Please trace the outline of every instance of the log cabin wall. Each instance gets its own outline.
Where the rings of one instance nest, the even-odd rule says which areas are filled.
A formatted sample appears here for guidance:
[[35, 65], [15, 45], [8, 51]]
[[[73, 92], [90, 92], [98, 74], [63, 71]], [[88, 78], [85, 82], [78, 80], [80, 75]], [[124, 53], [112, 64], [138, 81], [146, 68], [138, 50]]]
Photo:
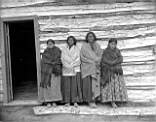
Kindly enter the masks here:
[[[129, 100], [136, 101], [151, 101], [156, 100], [156, 95], [155, 88], [156, 84], [155, 77], [155, 57], [154, 52], [156, 40], [156, 13], [154, 4], [152, 1], [154, 0], [1, 0], [1, 17], [17, 17], [37, 15], [38, 19], [39, 29], [39, 34], [40, 52], [42, 53], [46, 46], [46, 40], [50, 38], [56, 40], [57, 45], [61, 48], [64, 44], [66, 39], [70, 34], [76, 37], [78, 41], [80, 46], [84, 40], [85, 36], [88, 31], [93, 31], [96, 35], [99, 43], [103, 49], [107, 46], [107, 42], [109, 38], [114, 37], [118, 39], [118, 47], [122, 50], [122, 54], [124, 57], [124, 61], [123, 66], [126, 84], [128, 90]], [[0, 61], [0, 101], [3, 97], [3, 92], [1, 66], [1, 58]]]

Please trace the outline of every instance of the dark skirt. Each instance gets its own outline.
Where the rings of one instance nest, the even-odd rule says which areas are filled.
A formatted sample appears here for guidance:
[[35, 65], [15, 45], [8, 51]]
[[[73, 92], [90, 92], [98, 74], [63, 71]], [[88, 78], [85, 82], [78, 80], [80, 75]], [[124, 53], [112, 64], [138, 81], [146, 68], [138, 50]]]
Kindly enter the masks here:
[[81, 85], [82, 87], [82, 94], [83, 102], [88, 102], [86, 103], [91, 102], [93, 101], [92, 98], [93, 94], [92, 93], [92, 77], [90, 76], [88, 76], [84, 78], [83, 77]]
[[63, 102], [68, 103], [82, 102], [82, 97], [81, 86], [80, 82], [81, 84], [81, 74], [79, 73], [77, 73], [76, 76], [62, 76], [62, 78], [61, 89], [63, 98]]

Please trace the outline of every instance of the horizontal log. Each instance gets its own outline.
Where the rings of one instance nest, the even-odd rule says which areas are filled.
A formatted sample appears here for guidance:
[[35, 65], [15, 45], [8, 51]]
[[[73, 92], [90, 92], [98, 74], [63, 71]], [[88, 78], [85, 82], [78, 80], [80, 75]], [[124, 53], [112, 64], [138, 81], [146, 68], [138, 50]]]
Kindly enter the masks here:
[[[143, 36], [141, 37], [146, 37], [156, 35], [155, 33], [156, 31], [156, 26], [150, 26], [152, 27], [146, 26], [148, 27], [141, 28], [130, 30], [108, 30], [110, 29], [98, 31], [92, 31], [96, 34], [97, 38], [102, 39], [100, 38], [107, 39], [112, 37], [119, 38], [126, 38], [124, 39], [128, 38], [139, 37]], [[88, 28], [73, 28], [75, 29], [71, 28], [53, 28], [51, 29], [55, 32], [40, 32], [40, 41], [44, 41], [50, 38], [53, 38], [55, 40], [66, 40], [66, 38], [70, 35], [72, 35], [76, 37], [78, 41], [79, 40], [84, 40], [86, 35], [91, 29], [88, 25]]]
[[[49, 19], [59, 19], [57, 18], [66, 19], [72, 19], [70, 18], [74, 19], [89, 18], [93, 17], [94, 18], [100, 17], [103, 18], [114, 16], [118, 16], [133, 15], [143, 15], [150, 14], [148, 15], [152, 14], [152, 15], [156, 13], [156, 11], [153, 9], [148, 9], [142, 10], [144, 9], [139, 10], [135, 9], [136, 10], [130, 9], [132, 10], [127, 11], [129, 10], [125, 11], [119, 11], [102, 13], [103, 12], [99, 13], [92, 13], [82, 14], [78, 14], [72, 15], [74, 14], [68, 15], [53, 15], [45, 16], [41, 16], [37, 17], [40, 19], [38, 20], [43, 20], [44, 23], [44, 20]], [[102, 5], [105, 6], [105, 4]], [[88, 9], [87, 7], [86, 11]], [[97, 7], [96, 11], [98, 9]]]
[[141, 62], [142, 61], [147, 62], [152, 60], [153, 62], [156, 58], [154, 55], [149, 55], [151, 56], [132, 56], [124, 57], [123, 62], [125, 63], [132, 62], [136, 61], [134, 62]]
[[135, 74], [140, 73], [150, 73], [154, 72], [155, 69], [153, 68], [155, 68], [154, 65], [155, 64], [145, 64], [143, 65], [128, 65], [122, 66], [123, 68], [124, 74], [127, 75]]
[[156, 90], [155, 89], [153, 90], [128, 90], [128, 93], [129, 101], [135, 101], [142, 102], [140, 101], [149, 102], [155, 102], [156, 98]]
[[22, 16], [29, 16], [33, 15], [42, 16], [50, 16], [56, 15], [54, 16], [61, 15], [78, 15], [85, 14], [107, 13], [121, 11], [141, 10], [154, 10], [155, 8], [154, 4], [153, 3], [149, 3], [139, 2], [137, 3], [128, 3], [130, 4], [124, 3], [106, 4], [100, 4], [86, 5], [82, 5], [64, 6], [40, 6], [32, 7], [10, 8], [12, 9], [8, 8], [1, 9], [1, 17], [5, 17]]
[[140, 49], [136, 48], [138, 49], [128, 50], [121, 50], [122, 55], [125, 57], [128, 57], [131, 56], [129, 57], [134, 56], [149, 56], [153, 55], [153, 50], [152, 49], [154, 48], [147, 47], [145, 48]]
[[[154, 14], [150, 14], [134, 15], [130, 15], [126, 14], [128, 15], [120, 16], [121, 15], [117, 16], [103, 17], [95, 17], [93, 18], [92, 16], [87, 18], [55, 18], [50, 18], [42, 20], [40, 18], [39, 21], [38, 21], [40, 25], [40, 31], [53, 31], [55, 32], [54, 28], [58, 28], [56, 32], [58, 32], [59, 27], [60, 28], [60, 32], [62, 28], [66, 29], [70, 29], [69, 28], [74, 31], [77, 29], [86, 29], [85, 31], [91, 30], [92, 31], [96, 31], [96, 28], [99, 28], [101, 30], [100, 28], [106, 28], [103, 30], [105, 30], [108, 28], [106, 27], [121, 26], [123, 27], [125, 24], [126, 28], [129, 24], [130, 26], [136, 24], [145, 24], [146, 27], [149, 24], [154, 23], [156, 22]], [[147, 31], [151, 28], [149, 28], [145, 31]]]
[[53, 3], [54, 1], [54, 4], [56, 0], [36, 0], [38, 1], [34, 0], [1, 0], [1, 8], [17, 7], [22, 7], [31, 6], [35, 6], [46, 3]]
[[127, 90], [155, 90], [156, 86], [134, 86], [132, 87], [127, 87]]
[[[118, 40], [118, 45], [119, 49], [126, 49], [137, 48], [147, 46], [155, 45], [156, 43], [156, 36], [152, 36], [154, 37], [149, 37], [137, 38], [125, 40], [120, 40], [122, 41]], [[102, 49], [106, 48], [108, 43], [108, 41], [104, 40], [106, 41], [97, 41], [100, 45]]]
[[0, 70], [2, 66], [1, 56], [0, 59]]
[[151, 72], [150, 75], [145, 74], [140, 76], [139, 75], [135, 76], [124, 76], [124, 79], [127, 87], [133, 86], [131, 87], [138, 86], [136, 87], [143, 86], [148, 86], [146, 87], [150, 86], [148, 87], [153, 86], [151, 87], [156, 86], [156, 77], [154, 74], [153, 76]]
[[101, 0], [84, 0], [86, 1], [82, 0], [77, 0], [79, 1], [75, 0], [36, 0], [38, 1], [34, 0], [19, 0], [21, 1], [17, 0], [1, 0], [1, 8], [12, 7], [20, 7], [33, 6], [37, 7], [35, 6], [42, 6], [40, 5], [48, 6], [49, 4], [52, 5], [74, 5], [72, 4], [76, 5], [87, 4], [108, 3], [124, 3], [139, 2], [153, 2], [153, 0], [103, 0], [105, 1]]
[[2, 70], [0, 68], [0, 80], [2, 80]]

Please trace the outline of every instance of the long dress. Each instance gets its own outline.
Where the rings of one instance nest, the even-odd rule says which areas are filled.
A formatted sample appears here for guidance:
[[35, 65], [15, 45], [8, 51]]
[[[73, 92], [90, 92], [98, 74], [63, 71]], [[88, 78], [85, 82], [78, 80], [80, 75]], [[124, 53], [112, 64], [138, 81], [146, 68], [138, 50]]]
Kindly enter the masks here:
[[51, 80], [51, 86], [46, 88], [44, 88], [40, 87], [40, 91], [39, 96], [40, 102], [50, 102], [61, 101], [62, 100], [61, 87], [60, 88], [61, 84], [61, 76], [56, 76], [53, 74], [52, 73]]
[[121, 54], [119, 49], [117, 49], [117, 48], [113, 50], [108, 47], [104, 51], [102, 56], [101, 65], [101, 102], [126, 102], [128, 99], [127, 91], [126, 86], [124, 81], [123, 72], [121, 65], [122, 61], [123, 63], [123, 58]]
[[60, 101], [62, 100], [61, 87], [61, 74], [62, 70], [61, 65], [61, 50], [59, 48], [55, 47], [51, 48], [53, 49], [49, 49], [47, 48], [42, 55], [41, 64], [41, 80], [39, 90], [39, 101], [42, 102], [51, 102]]
[[70, 49], [67, 44], [62, 50], [62, 54], [61, 58], [63, 65], [63, 73], [61, 85], [61, 89], [63, 97], [63, 102], [66, 103], [70, 103], [81, 102], [82, 100], [82, 96], [81, 87], [80, 83], [81, 83], [80, 64], [80, 49], [76, 46], [78, 45], [73, 45]]
[[95, 42], [94, 45], [94, 51], [91, 47], [89, 43], [84, 43], [82, 46], [80, 54], [81, 64], [82, 83], [82, 91], [83, 101], [85, 102], [89, 102], [96, 101], [94, 100], [100, 96], [100, 70], [98, 64], [100, 62], [102, 51], [99, 45]]

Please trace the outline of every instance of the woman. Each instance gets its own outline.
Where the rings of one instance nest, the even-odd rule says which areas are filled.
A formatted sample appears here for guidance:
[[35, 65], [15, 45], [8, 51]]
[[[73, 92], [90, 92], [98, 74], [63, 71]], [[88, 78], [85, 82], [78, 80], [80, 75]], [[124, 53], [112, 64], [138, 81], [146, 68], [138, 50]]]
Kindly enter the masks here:
[[103, 52], [102, 58], [101, 61], [101, 78], [102, 96], [102, 102], [111, 102], [112, 107], [115, 107], [116, 109], [117, 105], [116, 102], [126, 102], [128, 98], [127, 96], [127, 92], [125, 84], [123, 77], [123, 71], [121, 65], [122, 61], [123, 63], [123, 58], [121, 54], [119, 49], [115, 46], [117, 46], [117, 40], [115, 38], [111, 38], [113, 39], [110, 39], [107, 47]]
[[80, 54], [81, 61], [81, 65], [82, 83], [82, 91], [83, 101], [88, 103], [92, 108], [96, 107], [95, 100], [97, 98], [100, 96], [100, 86], [99, 67], [102, 51], [100, 47], [96, 41], [96, 37], [94, 33], [93, 32], [89, 32], [86, 36], [86, 41], [82, 46]]
[[50, 38], [47, 42], [47, 47], [43, 53], [42, 55], [41, 64], [41, 75], [40, 92], [40, 101], [43, 103], [48, 102], [47, 106], [51, 106], [50, 102], [53, 102], [53, 106], [56, 106], [56, 103], [54, 102], [62, 100], [61, 89], [60, 83], [62, 71], [61, 54], [61, 50], [57, 47], [55, 46], [55, 42], [51, 39]]
[[61, 58], [63, 65], [63, 72], [62, 83], [62, 87], [63, 101], [64, 101], [66, 106], [68, 106], [71, 104], [69, 103], [74, 103], [75, 108], [76, 107], [78, 106], [78, 102], [81, 102], [82, 98], [82, 96], [80, 84], [81, 80], [80, 71], [80, 50], [76, 44], [77, 41], [76, 41], [75, 37], [71, 36], [70, 35], [67, 39], [67, 43], [63, 49], [62, 50], [62, 54]]

